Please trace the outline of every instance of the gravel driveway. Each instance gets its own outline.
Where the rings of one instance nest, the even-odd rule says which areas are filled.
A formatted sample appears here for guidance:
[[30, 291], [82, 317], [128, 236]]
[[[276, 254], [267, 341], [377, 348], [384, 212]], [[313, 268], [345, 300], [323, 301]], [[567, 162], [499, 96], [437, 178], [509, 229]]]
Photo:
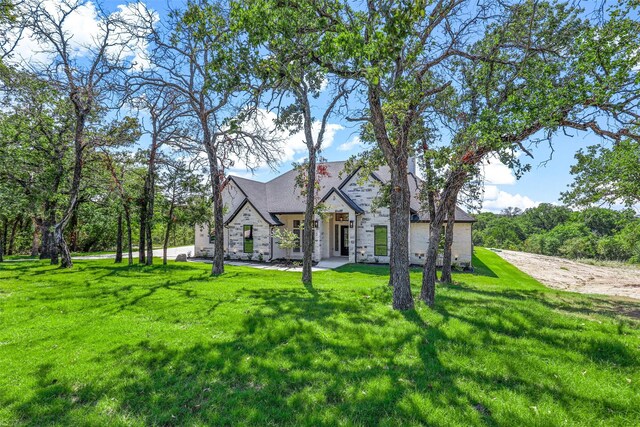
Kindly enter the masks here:
[[621, 266], [620, 267], [591, 265], [561, 258], [506, 250], [495, 250], [497, 254], [524, 272], [528, 274], [547, 286], [552, 288], [582, 293], [620, 296], [640, 299], [640, 268]]

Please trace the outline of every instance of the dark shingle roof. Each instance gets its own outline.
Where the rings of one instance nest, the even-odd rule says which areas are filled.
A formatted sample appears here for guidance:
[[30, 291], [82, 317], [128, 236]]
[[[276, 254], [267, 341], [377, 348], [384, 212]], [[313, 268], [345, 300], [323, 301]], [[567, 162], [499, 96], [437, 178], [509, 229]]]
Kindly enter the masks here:
[[[296, 178], [298, 171], [291, 170], [265, 183], [230, 175], [229, 179], [235, 182], [261, 216], [271, 225], [282, 225], [276, 215], [287, 213], [303, 213], [305, 209], [305, 199], [296, 185]], [[349, 205], [358, 213], [365, 212], [341, 190], [341, 185], [351, 176], [343, 171], [346, 162], [341, 161], [321, 163], [325, 166], [326, 174], [319, 180], [320, 186], [318, 194], [319, 200], [324, 200], [333, 190]], [[428, 210], [422, 208], [417, 189], [421, 182], [419, 178], [410, 173], [409, 181], [411, 196], [410, 206], [413, 213], [418, 215], [417, 221], [429, 221]], [[389, 167], [383, 166], [374, 172], [373, 176], [381, 182], [388, 182], [390, 178]], [[472, 222], [476, 220], [457, 206], [456, 211], [456, 221], [463, 222]], [[225, 221], [230, 221], [235, 215], [233, 211]]]

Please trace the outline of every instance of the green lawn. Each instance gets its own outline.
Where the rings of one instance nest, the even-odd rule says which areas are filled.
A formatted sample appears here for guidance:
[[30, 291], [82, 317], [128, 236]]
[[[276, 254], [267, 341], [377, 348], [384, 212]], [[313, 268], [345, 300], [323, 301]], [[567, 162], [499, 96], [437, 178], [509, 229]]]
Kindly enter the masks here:
[[[230, 266], [221, 278], [209, 278], [210, 265], [194, 263], [151, 267], [114, 265], [112, 260], [76, 261], [73, 271], [60, 270], [38, 261], [8, 262], [0, 266], [0, 425], [198, 425], [279, 424], [302, 425], [540, 425], [640, 425], [640, 303], [550, 291], [485, 249], [477, 248], [476, 274], [457, 274], [455, 286], [440, 286], [434, 311], [419, 303], [415, 311], [403, 313], [392, 311], [385, 267], [346, 266], [337, 271], [316, 273], [314, 287], [299, 285], [299, 274]], [[417, 295], [421, 276], [417, 270], [412, 277]]]

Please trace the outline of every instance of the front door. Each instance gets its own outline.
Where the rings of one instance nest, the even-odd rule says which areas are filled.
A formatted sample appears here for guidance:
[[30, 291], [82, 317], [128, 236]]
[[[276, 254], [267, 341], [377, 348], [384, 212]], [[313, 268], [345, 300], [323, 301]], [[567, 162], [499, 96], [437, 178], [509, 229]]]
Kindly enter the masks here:
[[340, 255], [343, 256], [348, 256], [349, 254], [349, 227], [347, 226], [341, 226], [341, 236]]

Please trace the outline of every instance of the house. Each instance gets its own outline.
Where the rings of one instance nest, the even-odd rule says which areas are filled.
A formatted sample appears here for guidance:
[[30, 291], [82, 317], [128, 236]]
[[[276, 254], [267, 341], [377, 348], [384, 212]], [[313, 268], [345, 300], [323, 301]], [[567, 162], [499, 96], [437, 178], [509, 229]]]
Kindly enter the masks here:
[[[374, 201], [381, 191], [381, 183], [389, 182], [389, 167], [381, 167], [369, 175], [360, 168], [349, 174], [344, 172], [345, 161], [321, 163], [324, 172], [319, 181], [320, 187], [318, 198], [325, 208], [322, 216], [316, 215], [314, 223], [314, 261], [335, 257], [344, 257], [353, 263], [388, 263], [390, 238], [389, 231], [389, 209], [385, 207], [375, 207]], [[302, 259], [300, 247], [286, 250], [280, 247], [272, 232], [278, 228], [285, 228], [301, 236], [301, 228], [304, 222], [305, 200], [296, 184], [297, 171], [291, 170], [265, 183], [235, 176], [228, 177], [223, 192], [224, 214], [224, 246], [226, 259], [248, 259], [269, 261], [286, 258]], [[411, 264], [424, 264], [428, 243], [429, 215], [417, 198], [417, 190], [420, 180], [415, 174], [415, 166], [410, 166], [409, 179], [411, 194], [411, 216], [409, 240], [410, 260]], [[471, 265], [472, 255], [472, 224], [476, 220], [461, 209], [456, 208], [452, 254], [453, 262], [462, 265]], [[214, 238], [206, 225], [197, 225], [195, 232], [195, 256], [213, 256]]]

